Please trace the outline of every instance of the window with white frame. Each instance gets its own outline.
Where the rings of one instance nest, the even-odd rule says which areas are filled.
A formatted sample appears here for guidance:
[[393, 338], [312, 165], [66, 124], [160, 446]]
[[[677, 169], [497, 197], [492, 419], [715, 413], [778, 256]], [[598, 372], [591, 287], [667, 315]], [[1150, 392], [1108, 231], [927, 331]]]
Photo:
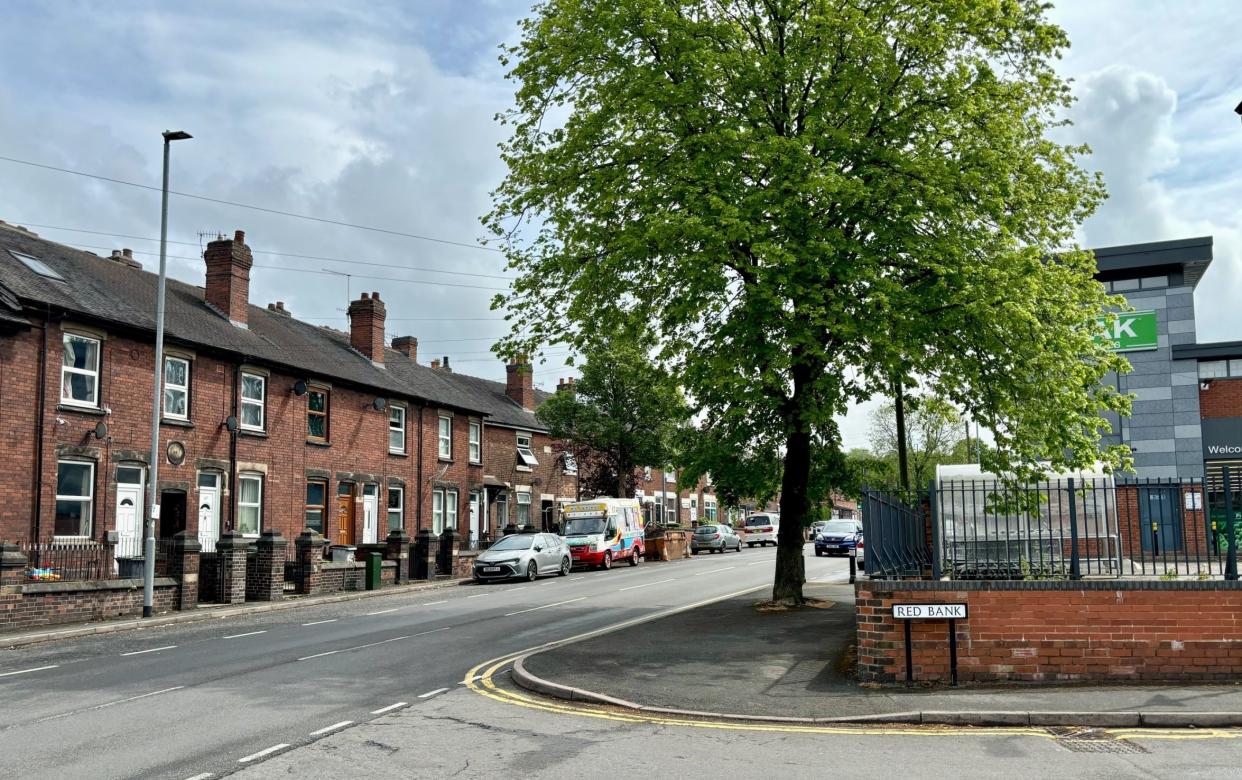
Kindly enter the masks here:
[[257, 536], [261, 531], [263, 477], [259, 474], [242, 473], [238, 476], [237, 525], [237, 531], [246, 536]]
[[643, 467], [643, 480], [649, 482], [652, 478], [652, 467]]
[[91, 537], [93, 528], [93, 510], [94, 464], [89, 462], [67, 461], [59, 461], [58, 465], [55, 504], [54, 534], [59, 537]]
[[457, 528], [457, 512], [458, 494], [456, 489], [437, 488], [433, 490], [432, 527], [433, 532], [438, 535], [447, 527]]
[[389, 407], [388, 430], [388, 448], [390, 453], [404, 454], [406, 446], [406, 407], [393, 405]]
[[1210, 361], [1200, 361], [1198, 365], [1198, 373], [1199, 377], [1204, 379], [1213, 378], [1223, 378], [1229, 375], [1229, 365], [1227, 360], [1212, 360]]
[[188, 360], [176, 357], [166, 357], [163, 384], [163, 415], [167, 418], [183, 420], [188, 420], [188, 405], [190, 378], [190, 364]]
[[99, 365], [101, 344], [100, 340], [72, 333], [64, 333], [63, 339], [62, 382], [61, 402], [65, 404], [94, 407], [99, 407]]
[[389, 532], [403, 529], [403, 488], [395, 486], [389, 486], [387, 496], [387, 525]]
[[576, 475], [578, 470], [575, 453], [567, 451], [562, 454], [563, 470], [565, 475]]
[[532, 498], [532, 493], [520, 490], [517, 494], [517, 523], [519, 527], [530, 525], [530, 517]]
[[523, 466], [528, 467], [533, 467], [539, 464], [533, 452], [532, 444], [533, 434], [518, 432], [516, 436], [518, 463]]
[[675, 482], [677, 477], [677, 470], [670, 467], [665, 470], [665, 475], [666, 481], [671, 482]]
[[448, 416], [440, 416], [438, 424], [438, 458], [446, 460], [451, 459], [452, 455], [452, 418]]
[[476, 421], [470, 421], [469, 426], [469, 459], [471, 463], [481, 463], [481, 423]]
[[266, 377], [257, 374], [242, 372], [240, 393], [241, 397], [241, 414], [240, 427], [247, 430], [263, 431], [265, 422], [265, 391]]

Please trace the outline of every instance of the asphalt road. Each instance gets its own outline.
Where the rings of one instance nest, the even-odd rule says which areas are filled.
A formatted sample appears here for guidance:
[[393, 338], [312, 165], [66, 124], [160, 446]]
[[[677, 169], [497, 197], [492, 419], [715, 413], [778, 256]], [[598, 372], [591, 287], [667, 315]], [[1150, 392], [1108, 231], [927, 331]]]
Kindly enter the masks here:
[[[742, 553], [702, 555], [691, 560], [542, 579], [532, 584], [501, 583], [374, 598], [208, 622], [178, 625], [70, 640], [3, 651], [0, 661], [0, 756], [23, 777], [163, 778], [204, 780], [244, 769], [363, 724], [434, 704], [437, 698], [456, 693], [471, 695], [459, 685], [466, 672], [481, 661], [635, 618], [770, 583], [775, 549], [745, 549]], [[807, 579], [844, 580], [847, 560], [821, 559], [807, 554]]]

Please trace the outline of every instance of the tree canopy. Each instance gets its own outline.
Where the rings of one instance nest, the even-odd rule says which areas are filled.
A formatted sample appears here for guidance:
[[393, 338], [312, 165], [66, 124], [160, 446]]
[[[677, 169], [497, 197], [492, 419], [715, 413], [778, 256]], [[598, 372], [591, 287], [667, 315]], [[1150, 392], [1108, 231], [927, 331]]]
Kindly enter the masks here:
[[521, 26], [521, 38], [502, 57], [516, 86], [515, 107], [499, 116], [511, 134], [500, 150], [508, 169], [485, 221], [519, 278], [495, 303], [524, 325], [497, 346], [509, 355], [547, 344], [574, 344], [638, 321], [654, 330], [662, 360], [685, 389], [719, 453], [779, 453], [782, 522], [773, 597], [798, 603], [804, 579], [800, 527], [809, 505], [813, 461], [841, 459], [833, 415], [899, 381], [924, 385], [994, 433], [991, 470], [1029, 476], [1044, 461], [1067, 468], [1099, 459], [1121, 465], [1125, 450], [1100, 447], [1101, 409], [1127, 410], [1129, 401], [1098, 380], [1127, 364], [1093, 340], [1097, 318], [1121, 303], [1093, 281], [1094, 259], [1074, 246], [1075, 229], [1104, 196], [1103, 185], [1075, 164], [1083, 149], [1049, 139], [1071, 97], [1052, 64], [1069, 42], [1036, 0], [545, 0]]
[[[925, 487], [933, 476], [937, 465], [963, 462], [964, 452], [965, 424], [959, 412], [950, 404], [935, 396], [916, 396], [907, 399], [905, 427], [909, 475], [913, 486]], [[895, 404], [889, 400], [872, 411], [870, 417], [870, 437], [872, 453], [882, 458], [895, 460], [899, 442], [895, 417]], [[873, 487], [887, 486], [896, 483], [873, 483]]]

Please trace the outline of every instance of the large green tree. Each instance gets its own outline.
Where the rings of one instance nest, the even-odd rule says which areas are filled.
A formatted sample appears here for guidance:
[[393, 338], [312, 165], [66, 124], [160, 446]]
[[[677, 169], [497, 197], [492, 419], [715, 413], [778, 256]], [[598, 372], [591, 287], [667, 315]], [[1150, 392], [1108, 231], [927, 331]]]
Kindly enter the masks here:
[[521, 39], [502, 56], [516, 87], [516, 106], [499, 117], [512, 133], [500, 150], [509, 170], [485, 219], [519, 278], [496, 303], [525, 325], [497, 347], [509, 355], [546, 343], [572, 343], [639, 321], [654, 329], [662, 359], [686, 389], [702, 424], [731, 439], [733, 452], [778, 452], [782, 521], [774, 576], [773, 599], [800, 603], [804, 578], [801, 527], [809, 506], [812, 464], [838, 441], [831, 417], [893, 384], [922, 384], [995, 433], [994, 467], [1029, 476], [1042, 458], [1057, 466], [1123, 461], [1123, 450], [1098, 451], [1102, 408], [1124, 410], [1129, 402], [1097, 380], [1126, 364], [1093, 341], [1096, 318], [1116, 303], [1093, 279], [1093, 257], [1074, 248], [1074, 229], [1103, 196], [1102, 184], [1076, 166], [1077, 149], [1048, 138], [1071, 99], [1052, 63], [1068, 44], [1064, 32], [1047, 20], [1044, 0], [545, 0], [521, 26]]
[[578, 463], [583, 494], [633, 496], [636, 469], [645, 466], [662, 467], [675, 461], [680, 429], [686, 424], [690, 413], [680, 389], [672, 377], [648, 357], [641, 340], [623, 334], [593, 340], [585, 349], [580, 381], [548, 398], [535, 413]]

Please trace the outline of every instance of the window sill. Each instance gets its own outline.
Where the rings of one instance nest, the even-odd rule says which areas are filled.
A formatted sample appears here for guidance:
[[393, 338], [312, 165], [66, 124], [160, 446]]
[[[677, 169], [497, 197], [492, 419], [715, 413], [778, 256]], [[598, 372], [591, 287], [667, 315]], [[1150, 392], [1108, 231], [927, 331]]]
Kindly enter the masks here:
[[442, 463], [452, 463], [454, 462], [452, 458], [451, 457], [445, 458], [447, 457], [440, 457], [439, 456], [438, 461]]
[[238, 435], [257, 438], [268, 438], [268, 434], [264, 431], [243, 429], [238, 429]]
[[330, 447], [331, 443], [325, 440], [313, 439], [309, 438], [305, 441], [308, 445], [320, 447]]
[[171, 418], [163, 417], [161, 420], [161, 425], [166, 425], [191, 429], [195, 427], [194, 423], [190, 421], [176, 418]]
[[389, 450], [388, 455], [391, 457], [395, 457], [408, 458], [409, 456], [407, 452], [401, 451], [397, 451]]
[[97, 416], [106, 416], [107, 412], [97, 407], [71, 405], [62, 403], [57, 405], [56, 410], [59, 412], [71, 412]]
[[515, 465], [515, 471], [531, 473], [533, 471], [532, 467], [523, 465]]

